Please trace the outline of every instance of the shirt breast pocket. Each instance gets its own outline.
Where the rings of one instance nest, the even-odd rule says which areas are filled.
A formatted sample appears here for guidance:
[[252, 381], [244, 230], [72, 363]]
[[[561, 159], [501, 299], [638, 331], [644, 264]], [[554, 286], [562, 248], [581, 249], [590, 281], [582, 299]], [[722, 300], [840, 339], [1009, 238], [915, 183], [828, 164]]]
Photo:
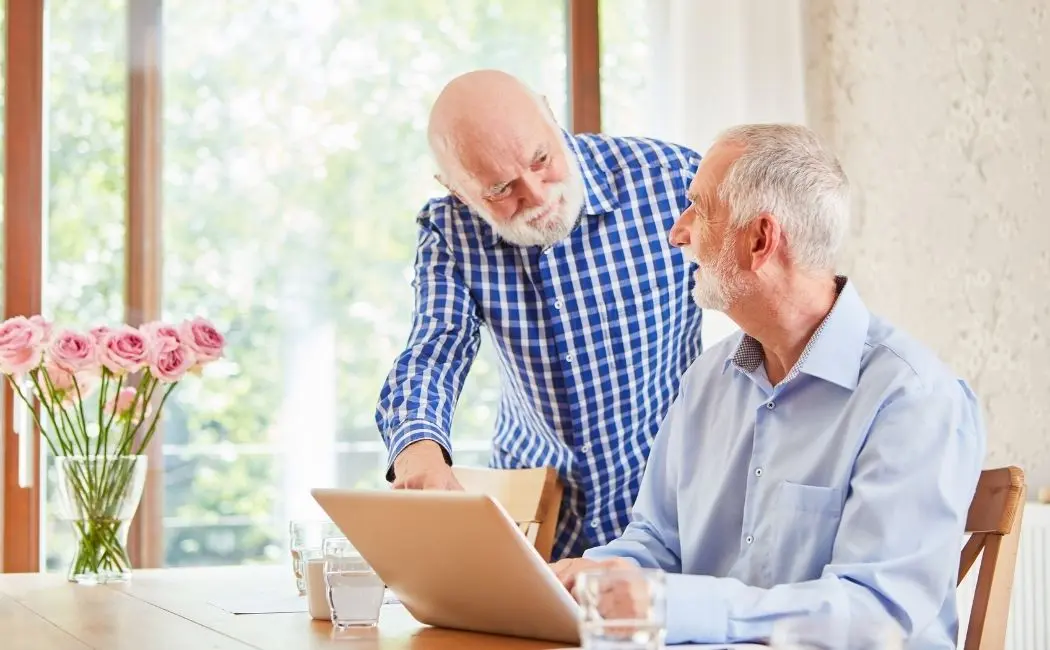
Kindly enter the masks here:
[[801, 581], [819, 578], [825, 565], [830, 562], [834, 541], [842, 515], [843, 491], [839, 488], [808, 485], [784, 481], [778, 486], [771, 519], [772, 529], [770, 553], [768, 566], [773, 584]]

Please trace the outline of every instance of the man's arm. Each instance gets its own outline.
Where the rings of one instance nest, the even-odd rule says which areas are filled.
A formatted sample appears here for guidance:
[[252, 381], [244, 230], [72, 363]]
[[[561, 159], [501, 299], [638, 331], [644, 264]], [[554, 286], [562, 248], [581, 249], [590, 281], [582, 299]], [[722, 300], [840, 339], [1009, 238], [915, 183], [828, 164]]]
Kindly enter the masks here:
[[[423, 441], [435, 442], [446, 464], [451, 465], [450, 429], [456, 403], [470, 367], [477, 353], [480, 341], [480, 317], [478, 308], [457, 269], [444, 239], [432, 225], [426, 208], [420, 217], [414, 281], [415, 303], [412, 329], [405, 349], [397, 358], [381, 392], [375, 416], [378, 427], [389, 452], [387, 480], [395, 480], [395, 459], [411, 444]], [[421, 452], [438, 455], [433, 443], [412, 446], [412, 453]]]
[[984, 433], [975, 399], [964, 385], [961, 395], [941, 387], [937, 392], [916, 390], [887, 403], [876, 417], [854, 469], [831, 559], [820, 579], [766, 589], [748, 586], [734, 579], [704, 576], [672, 575], [667, 578], [668, 642], [733, 642], [767, 639], [778, 619], [820, 612], [845, 625], [834, 633], [851, 636], [863, 622], [894, 621], [909, 636], [934, 622], [955, 579], [967, 511], [979, 476], [984, 453]]

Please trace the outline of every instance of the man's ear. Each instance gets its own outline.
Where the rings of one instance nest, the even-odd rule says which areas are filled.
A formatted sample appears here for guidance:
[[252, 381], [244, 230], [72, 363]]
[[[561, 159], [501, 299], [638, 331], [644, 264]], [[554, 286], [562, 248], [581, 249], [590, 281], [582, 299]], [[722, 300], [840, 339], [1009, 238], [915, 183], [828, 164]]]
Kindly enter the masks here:
[[446, 179], [439, 174], [434, 175], [435, 180], [443, 186], [453, 196], [458, 199], [462, 200], [462, 198], [453, 188], [450, 183], [446, 181]]
[[782, 230], [778, 220], [770, 213], [762, 213], [751, 222], [748, 227], [748, 239], [750, 263], [750, 270], [756, 271], [772, 258], [778, 250], [782, 239]]
[[541, 95], [542, 101], [548, 112], [551, 118], [557, 122], [557, 119], [551, 107], [548, 97], [545, 95]]

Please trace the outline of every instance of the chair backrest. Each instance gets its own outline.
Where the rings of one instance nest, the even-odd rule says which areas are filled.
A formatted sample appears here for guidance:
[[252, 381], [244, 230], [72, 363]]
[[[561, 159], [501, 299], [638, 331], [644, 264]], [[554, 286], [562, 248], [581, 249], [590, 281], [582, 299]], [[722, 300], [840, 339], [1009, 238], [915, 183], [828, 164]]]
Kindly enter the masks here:
[[458, 466], [453, 466], [454, 475], [466, 491], [487, 494], [500, 503], [545, 560], [550, 561], [561, 502], [563, 487], [554, 468], [516, 469], [494, 469]]
[[958, 579], [960, 584], [983, 551], [983, 555], [977, 579], [973, 603], [965, 635], [964, 650], [1004, 650], [1008, 615], [1026, 491], [1023, 471], [1017, 466], [982, 471], [968, 514], [965, 531], [971, 534], [962, 551]]

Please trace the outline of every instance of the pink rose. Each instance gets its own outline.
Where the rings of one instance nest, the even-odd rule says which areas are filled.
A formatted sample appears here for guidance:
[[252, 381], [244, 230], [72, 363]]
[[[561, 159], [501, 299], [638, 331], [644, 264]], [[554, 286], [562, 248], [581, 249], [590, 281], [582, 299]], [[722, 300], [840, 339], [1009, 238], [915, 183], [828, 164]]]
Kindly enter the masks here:
[[195, 353], [198, 365], [203, 365], [218, 359], [222, 356], [225, 340], [222, 334], [206, 319], [200, 317], [183, 322], [180, 327], [181, 340]]
[[186, 345], [170, 337], [162, 336], [154, 342], [150, 353], [149, 366], [150, 371], [155, 378], [162, 382], [173, 383], [181, 380], [185, 373], [195, 365], [196, 359], [192, 350]]
[[41, 330], [43, 338], [43, 343], [46, 344], [50, 343], [53, 328], [52, 323], [48, 321], [41, 315], [35, 315], [29, 318], [30, 323]]
[[[131, 418], [133, 422], [138, 422], [142, 408], [142, 401], [144, 397], [140, 398], [139, 403], [135, 403], [137, 389], [132, 387], [125, 387], [112, 399], [104, 406], [107, 413], [114, 413], [118, 419], [126, 419]], [[149, 406], [147, 405], [145, 416], [148, 417], [150, 410]], [[134, 405], [135, 414], [130, 411]]]
[[68, 403], [75, 402], [78, 396], [78, 389], [81, 400], [93, 390], [96, 377], [85, 373], [76, 374], [51, 362], [45, 362], [43, 369], [47, 376], [47, 380], [41, 377], [41, 387], [48, 390], [48, 382], [57, 402]]
[[101, 344], [106, 335], [110, 333], [113, 329], [108, 326], [103, 325], [101, 326], [96, 326], [89, 331], [90, 336], [92, 337], [96, 344]]
[[46, 326], [40, 318], [35, 322], [22, 316], [15, 316], [0, 324], [0, 373], [14, 375], [22, 375], [35, 368], [41, 363], [45, 344], [45, 337], [49, 334]]
[[139, 326], [139, 330], [152, 342], [161, 337], [169, 337], [181, 341], [180, 333], [175, 326], [158, 321], [153, 321]]
[[48, 378], [47, 380], [41, 379], [42, 386], [47, 386], [48, 380], [56, 393], [64, 393], [70, 391], [74, 391], [74, 375], [67, 370], [46, 362], [43, 369]]
[[145, 336], [134, 328], [125, 325], [110, 332], [104, 336], [99, 352], [101, 363], [114, 374], [122, 375], [136, 372], [147, 363], [149, 355], [149, 345]]
[[54, 365], [74, 373], [98, 371], [98, 359], [95, 342], [90, 336], [69, 330], [62, 330], [52, 341], [47, 352], [48, 361]]

